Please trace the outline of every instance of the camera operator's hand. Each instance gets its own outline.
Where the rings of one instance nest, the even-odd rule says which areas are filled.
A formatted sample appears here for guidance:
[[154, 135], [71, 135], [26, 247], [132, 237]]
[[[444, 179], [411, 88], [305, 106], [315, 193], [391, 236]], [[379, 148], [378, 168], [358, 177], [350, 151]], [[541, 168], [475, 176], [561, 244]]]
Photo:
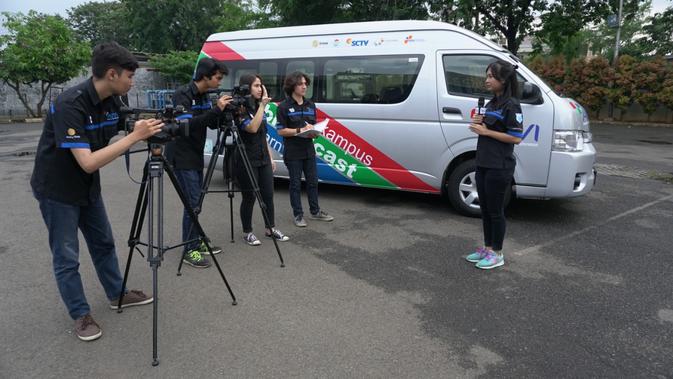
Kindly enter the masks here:
[[135, 137], [138, 141], [145, 140], [156, 134], [160, 132], [164, 124], [161, 120], [155, 119], [145, 119], [139, 120], [134, 123], [134, 128], [130, 135]]
[[231, 102], [232, 98], [232, 97], [228, 95], [224, 95], [218, 99], [217, 104], [218, 108], [222, 111], [224, 110], [227, 105]]

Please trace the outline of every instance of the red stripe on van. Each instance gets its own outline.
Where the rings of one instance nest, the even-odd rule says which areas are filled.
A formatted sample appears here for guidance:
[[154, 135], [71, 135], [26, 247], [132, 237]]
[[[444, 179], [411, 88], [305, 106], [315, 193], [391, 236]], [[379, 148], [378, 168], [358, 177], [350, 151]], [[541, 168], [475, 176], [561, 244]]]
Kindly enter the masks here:
[[245, 60], [245, 58], [230, 48], [225, 44], [219, 41], [210, 41], [205, 43], [202, 48], [202, 51], [211, 57], [218, 60], [227, 61], [234, 61]]
[[414, 175], [405, 168], [393, 160], [363, 139], [351, 131], [345, 126], [321, 110], [317, 108], [317, 120], [324, 120], [326, 117], [330, 119], [328, 129], [332, 129], [341, 136], [360, 148], [365, 150], [367, 154], [371, 155], [376, 166], [370, 168], [389, 181], [401, 189], [411, 191], [418, 191], [434, 193], [439, 193], [439, 190], [431, 186]]

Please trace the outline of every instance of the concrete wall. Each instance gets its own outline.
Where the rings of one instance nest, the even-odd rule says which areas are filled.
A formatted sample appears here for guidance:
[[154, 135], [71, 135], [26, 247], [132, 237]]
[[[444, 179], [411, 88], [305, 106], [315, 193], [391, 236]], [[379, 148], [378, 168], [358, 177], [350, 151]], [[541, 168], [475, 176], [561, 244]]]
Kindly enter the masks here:
[[[155, 89], [163, 89], [167, 84], [157, 72], [148, 70], [148, 68], [141, 65], [134, 77], [134, 86], [128, 95], [130, 106], [147, 107], [147, 97], [145, 91]], [[5, 118], [11, 117], [17, 119], [27, 118], [28, 112], [22, 104], [14, 90], [4, 83], [0, 83], [0, 117]], [[90, 69], [86, 74], [63, 83], [52, 86], [51, 97], [55, 98], [61, 91], [77, 84], [85, 80], [91, 76]], [[35, 85], [33, 89], [23, 85], [21, 90], [27, 93], [30, 104], [34, 107], [40, 97], [40, 92], [39, 85]], [[43, 115], [48, 108], [50, 95], [48, 94], [43, 105]]]

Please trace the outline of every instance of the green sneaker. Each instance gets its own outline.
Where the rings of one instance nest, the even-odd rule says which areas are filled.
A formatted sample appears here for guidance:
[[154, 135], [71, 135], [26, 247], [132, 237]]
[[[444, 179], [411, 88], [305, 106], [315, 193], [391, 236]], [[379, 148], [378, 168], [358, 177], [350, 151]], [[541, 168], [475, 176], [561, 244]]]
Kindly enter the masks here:
[[[203, 255], [211, 255], [205, 243], [201, 241], [201, 244], [199, 248], [199, 252]], [[221, 247], [211, 245], [212, 255], [215, 255], [221, 253], [222, 251]]]
[[191, 250], [185, 254], [184, 259], [183, 257], [183, 262], [193, 267], [198, 268], [207, 268], [211, 266], [211, 263], [205, 258], [202, 255], [198, 250]]

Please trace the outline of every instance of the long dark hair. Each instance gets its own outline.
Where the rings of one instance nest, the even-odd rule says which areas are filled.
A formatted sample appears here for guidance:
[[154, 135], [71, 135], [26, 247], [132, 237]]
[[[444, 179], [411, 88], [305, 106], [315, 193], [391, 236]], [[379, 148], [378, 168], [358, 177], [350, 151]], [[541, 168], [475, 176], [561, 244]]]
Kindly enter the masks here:
[[[252, 88], [252, 84], [258, 79], [259, 79], [262, 86], [263, 82], [261, 76], [257, 74], [245, 74], [240, 77], [239, 82], [239, 86], [248, 85], [251, 92]], [[261, 97], [257, 100], [254, 96], [250, 96], [250, 105], [254, 106], [253, 112], [257, 111], [258, 108], [261, 101]], [[263, 97], [263, 91], [262, 94]]]
[[508, 62], [501, 60], [497, 60], [488, 65], [486, 71], [490, 70], [493, 77], [497, 80], [503, 83], [503, 92], [500, 97], [501, 101], [505, 101], [510, 98], [519, 98], [519, 91], [516, 70], [517, 66], [513, 65]]
[[311, 80], [307, 75], [299, 71], [295, 71], [288, 75], [286, 77], [284, 81], [284, 91], [288, 97], [291, 96], [294, 91], [294, 88], [300, 83], [302, 78], [304, 78], [306, 82], [307, 86], [310, 85]]

